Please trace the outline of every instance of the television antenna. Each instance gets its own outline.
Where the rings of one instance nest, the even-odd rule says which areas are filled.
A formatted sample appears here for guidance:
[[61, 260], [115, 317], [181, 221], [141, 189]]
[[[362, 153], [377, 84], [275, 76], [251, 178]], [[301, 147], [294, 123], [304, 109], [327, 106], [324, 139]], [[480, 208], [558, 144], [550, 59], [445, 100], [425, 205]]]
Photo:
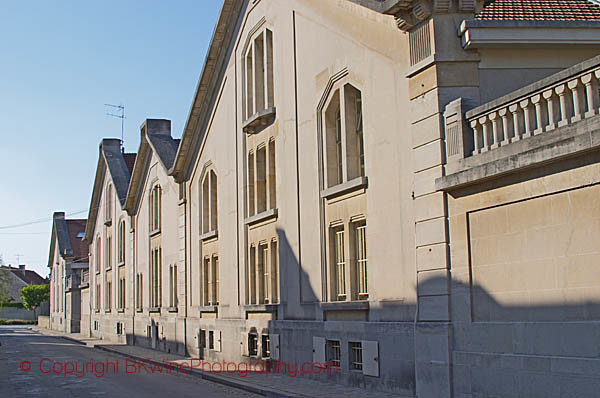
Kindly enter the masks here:
[[15, 256], [17, 260], [17, 266], [20, 265], [20, 261], [21, 257], [25, 257], [24, 256], [23, 254], [17, 254], [19, 253], [15, 254]]
[[120, 119], [121, 119], [121, 145], [123, 152], [124, 150], [124, 128], [125, 110], [125, 106], [122, 104], [117, 105], [104, 103], [106, 104], [103, 105], [116, 109], [115, 113], [111, 113], [107, 112], [106, 115]]

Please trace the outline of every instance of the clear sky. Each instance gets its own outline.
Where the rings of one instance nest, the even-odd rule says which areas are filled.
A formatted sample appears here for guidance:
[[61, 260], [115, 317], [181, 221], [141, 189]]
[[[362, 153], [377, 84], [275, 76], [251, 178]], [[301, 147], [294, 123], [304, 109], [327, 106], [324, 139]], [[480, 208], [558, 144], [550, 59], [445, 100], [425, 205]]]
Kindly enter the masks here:
[[[0, 252], [6, 264], [18, 264], [16, 255], [21, 254], [20, 263], [46, 277], [52, 213], [58, 211], [74, 214], [71, 218], [87, 218], [100, 141], [104, 137], [121, 138], [121, 120], [104, 115], [112, 110], [103, 103], [125, 104], [125, 146], [127, 152], [136, 152], [139, 144], [139, 127], [146, 118], [166, 118], [172, 120], [172, 133], [177, 139], [181, 136], [222, 0], [132, 1], [15, 1], [3, 0], [0, 9]], [[18, 228], [5, 227], [40, 220], [44, 221]]]

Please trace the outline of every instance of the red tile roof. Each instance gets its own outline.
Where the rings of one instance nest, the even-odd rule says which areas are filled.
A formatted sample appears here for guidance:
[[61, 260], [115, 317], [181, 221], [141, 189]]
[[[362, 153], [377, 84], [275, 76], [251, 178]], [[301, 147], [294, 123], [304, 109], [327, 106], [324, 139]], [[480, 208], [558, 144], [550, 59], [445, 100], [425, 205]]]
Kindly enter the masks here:
[[24, 281], [28, 285], [32, 285], [30, 284], [36, 285], [49, 284], [49, 280], [42, 277], [34, 271], [30, 270], [10, 268], [11, 272], [20, 279]]
[[123, 156], [128, 169], [130, 173], [130, 175], [133, 171], [135, 161], [136, 157], [136, 153], [124, 153]]
[[484, 9], [474, 18], [478, 20], [524, 20], [547, 21], [600, 21], [600, 4], [587, 0], [494, 0], [485, 5]]
[[69, 237], [71, 246], [73, 252], [74, 262], [88, 262], [88, 256], [89, 246], [80, 236], [78, 239], [77, 235], [85, 231], [87, 219], [67, 219], [66, 222], [69, 233]]

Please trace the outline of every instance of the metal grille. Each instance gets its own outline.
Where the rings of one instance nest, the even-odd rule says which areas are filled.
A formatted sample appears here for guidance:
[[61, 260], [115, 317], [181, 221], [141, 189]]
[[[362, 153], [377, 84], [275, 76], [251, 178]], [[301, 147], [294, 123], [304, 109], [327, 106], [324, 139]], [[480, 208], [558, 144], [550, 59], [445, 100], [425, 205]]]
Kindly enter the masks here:
[[341, 351], [340, 346], [340, 342], [336, 340], [327, 340], [327, 362], [334, 366], [339, 368], [340, 366]]
[[350, 363], [350, 368], [353, 370], [362, 370], [362, 344], [359, 342], [349, 342], [350, 350], [350, 356], [351, 354]]
[[366, 231], [366, 226], [364, 223], [361, 225], [356, 227], [356, 248], [357, 268], [356, 273], [358, 281], [358, 290], [359, 298], [365, 298], [368, 296], [367, 273], [367, 254]]
[[335, 251], [336, 273], [336, 282], [337, 280], [336, 291], [338, 300], [344, 300], [346, 295], [345, 282], [345, 264], [344, 241], [344, 229], [335, 232]]

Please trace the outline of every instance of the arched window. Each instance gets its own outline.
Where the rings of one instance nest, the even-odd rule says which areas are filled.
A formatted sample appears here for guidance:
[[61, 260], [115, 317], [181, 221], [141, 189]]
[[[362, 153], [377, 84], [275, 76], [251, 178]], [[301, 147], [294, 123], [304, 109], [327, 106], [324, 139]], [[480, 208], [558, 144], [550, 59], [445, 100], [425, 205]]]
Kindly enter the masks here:
[[119, 222], [118, 235], [118, 240], [117, 263], [120, 265], [125, 263], [125, 248], [126, 242], [125, 244], [126, 239], [125, 232], [125, 222], [126, 221], [122, 220]]
[[151, 190], [149, 204], [149, 213], [150, 229], [150, 233], [160, 232], [161, 226], [161, 195], [162, 191], [160, 185], [156, 184]]
[[257, 32], [251, 41], [247, 45], [242, 64], [243, 70], [244, 97], [243, 104], [243, 117], [245, 121], [258, 113], [274, 106], [273, 67], [273, 35], [270, 29], [264, 28]]
[[96, 240], [95, 251], [95, 260], [94, 258], [95, 270], [98, 274], [101, 270], [101, 238], [98, 236]]
[[326, 181], [328, 188], [351, 180], [355, 178], [365, 176], [365, 163], [363, 129], [362, 97], [360, 91], [351, 84], [346, 83], [334, 91], [324, 112], [324, 137]]
[[201, 229], [202, 233], [205, 233], [217, 230], [218, 224], [217, 195], [217, 174], [211, 169], [205, 173], [204, 179], [202, 180], [201, 189], [202, 210], [201, 219]]
[[112, 199], [113, 195], [112, 190], [112, 185], [110, 184], [109, 183], [106, 189], [105, 210], [105, 221], [108, 222], [112, 220], [112, 209], [113, 203]]

